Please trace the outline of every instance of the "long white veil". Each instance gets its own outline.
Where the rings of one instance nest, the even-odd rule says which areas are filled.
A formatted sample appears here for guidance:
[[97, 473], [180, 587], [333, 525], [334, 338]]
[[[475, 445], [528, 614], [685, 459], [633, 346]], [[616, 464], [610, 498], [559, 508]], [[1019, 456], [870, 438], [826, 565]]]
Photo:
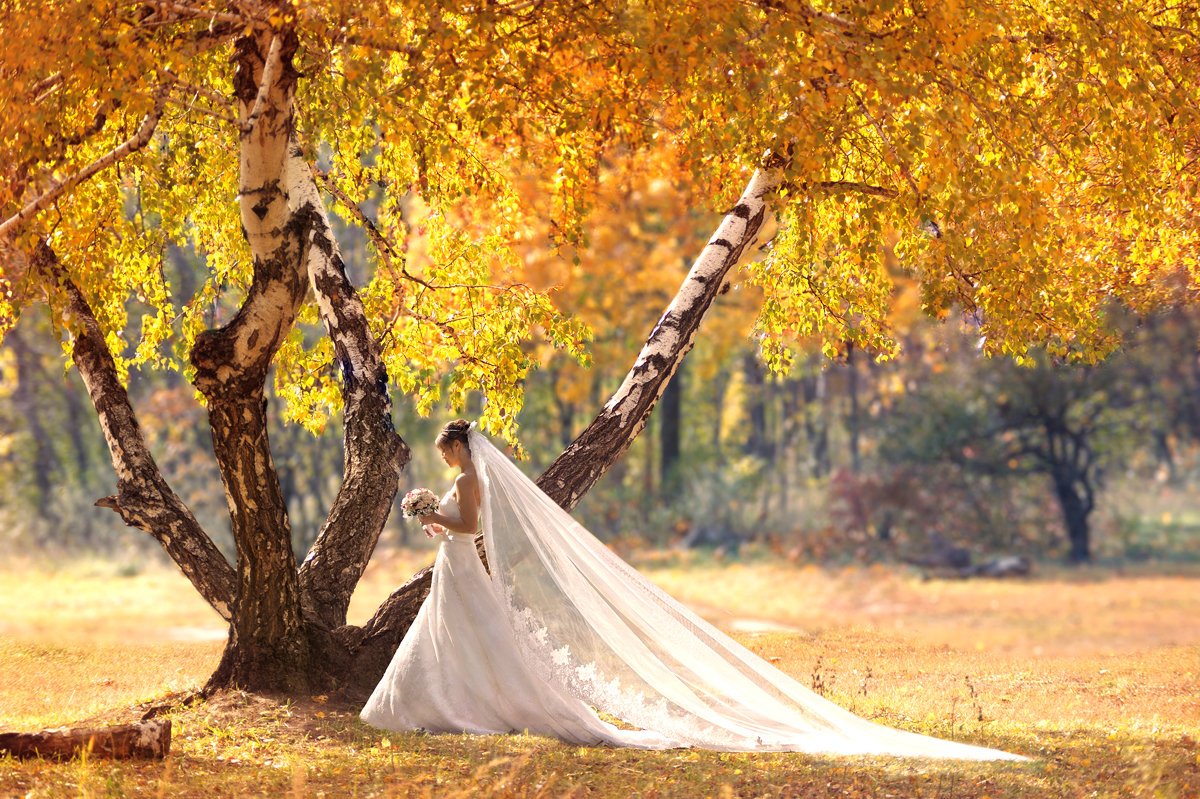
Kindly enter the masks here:
[[491, 574], [529, 667], [548, 681], [563, 684], [587, 703], [634, 726], [656, 732], [687, 745], [723, 751], [791, 751], [838, 754], [880, 754], [980, 760], [1025, 759], [1017, 755], [896, 730], [863, 719], [822, 698], [731, 639], [645, 579], [573, 519], [472, 425], [468, 443], [481, 482], [483, 530]]

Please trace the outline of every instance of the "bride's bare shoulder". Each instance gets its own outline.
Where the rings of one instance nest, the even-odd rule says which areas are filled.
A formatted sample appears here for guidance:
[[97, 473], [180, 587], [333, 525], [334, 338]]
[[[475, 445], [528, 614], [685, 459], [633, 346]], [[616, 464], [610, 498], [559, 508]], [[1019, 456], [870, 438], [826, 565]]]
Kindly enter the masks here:
[[470, 492], [470, 495], [476, 498], [479, 498], [479, 483], [476, 473], [461, 473], [455, 479], [455, 488], [461, 497], [464, 492]]

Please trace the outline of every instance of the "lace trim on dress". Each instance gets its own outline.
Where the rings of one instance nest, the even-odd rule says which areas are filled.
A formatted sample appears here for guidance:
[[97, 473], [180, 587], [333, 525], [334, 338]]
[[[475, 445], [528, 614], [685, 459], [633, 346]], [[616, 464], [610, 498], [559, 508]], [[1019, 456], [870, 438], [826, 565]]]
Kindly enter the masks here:
[[559, 645], [551, 639], [549, 628], [539, 622], [537, 613], [530, 608], [514, 605], [509, 601], [514, 629], [529, 664], [542, 679], [566, 686], [572, 694], [596, 708], [634, 726], [654, 731], [685, 744], [701, 744], [711, 747], [736, 749], [759, 748], [763, 740], [753, 741], [733, 735], [721, 728], [710, 724], [697, 724], [695, 715], [679, 708], [661, 696], [650, 701], [645, 691], [625, 686], [619, 676], [609, 677], [595, 660], [581, 662], [572, 652], [569, 644]]

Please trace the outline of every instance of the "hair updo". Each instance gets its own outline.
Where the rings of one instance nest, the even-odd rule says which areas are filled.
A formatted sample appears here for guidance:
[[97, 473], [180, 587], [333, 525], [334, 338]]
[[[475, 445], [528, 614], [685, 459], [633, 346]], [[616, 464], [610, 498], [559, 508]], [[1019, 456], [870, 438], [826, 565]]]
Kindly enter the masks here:
[[464, 419], [457, 419], [446, 424], [436, 438], [434, 443], [439, 447], [444, 447], [448, 446], [455, 441], [459, 441], [470, 451], [468, 440], [468, 434], [471, 424], [470, 422]]

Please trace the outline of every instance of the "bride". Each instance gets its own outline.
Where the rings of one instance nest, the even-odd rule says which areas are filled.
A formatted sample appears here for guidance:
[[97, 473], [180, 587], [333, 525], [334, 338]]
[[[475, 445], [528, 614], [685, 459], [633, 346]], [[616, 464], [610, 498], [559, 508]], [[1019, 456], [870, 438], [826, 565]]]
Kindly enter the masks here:
[[[420, 518], [427, 535], [444, 535], [433, 570], [431, 591], [360, 716], [373, 726], [396, 731], [499, 733], [518, 731], [555, 736], [567, 742], [658, 749], [689, 746], [724, 751], [789, 751], [828, 754], [876, 754], [980, 760], [1023, 760], [1021, 756], [892, 729], [861, 718], [819, 696], [717, 630], [649, 582], [596, 539], [544, 493], [470, 423], [458, 419], [441, 430], [436, 442], [445, 463], [462, 471], [435, 513]], [[473, 535], [482, 528], [491, 577], [477, 556]], [[622, 729], [601, 719], [593, 707], [637, 729]]]

